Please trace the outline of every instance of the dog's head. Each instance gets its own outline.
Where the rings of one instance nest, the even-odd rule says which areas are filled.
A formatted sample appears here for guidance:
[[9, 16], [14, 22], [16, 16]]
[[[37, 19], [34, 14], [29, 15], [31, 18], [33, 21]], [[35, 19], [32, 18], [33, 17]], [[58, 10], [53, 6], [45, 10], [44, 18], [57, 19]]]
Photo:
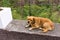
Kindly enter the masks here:
[[27, 17], [28, 23], [29, 24], [34, 24], [35, 22], [34, 16], [29, 16]]

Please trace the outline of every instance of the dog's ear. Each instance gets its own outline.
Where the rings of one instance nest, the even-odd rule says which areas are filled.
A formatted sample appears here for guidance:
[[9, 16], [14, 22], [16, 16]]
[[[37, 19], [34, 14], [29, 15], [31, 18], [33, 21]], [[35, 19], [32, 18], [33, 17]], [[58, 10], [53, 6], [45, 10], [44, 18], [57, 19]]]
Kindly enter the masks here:
[[35, 18], [33, 18], [32, 24], [36, 23], [35, 22]]

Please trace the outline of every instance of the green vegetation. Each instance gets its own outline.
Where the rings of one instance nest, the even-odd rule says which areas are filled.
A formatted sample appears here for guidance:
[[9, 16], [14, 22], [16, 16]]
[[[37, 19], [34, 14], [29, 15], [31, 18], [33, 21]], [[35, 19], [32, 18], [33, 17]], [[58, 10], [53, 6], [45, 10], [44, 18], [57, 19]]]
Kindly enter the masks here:
[[32, 4], [29, 6], [30, 5], [26, 3], [22, 6], [20, 6], [19, 2], [21, 1], [17, 0], [1, 0], [0, 2], [0, 6], [7, 7], [11, 7], [12, 11], [13, 18], [16, 19], [20, 19], [18, 20], [23, 19], [24, 19], [24, 21], [29, 14], [29, 10], [32, 16], [36, 16], [48, 18], [55, 22], [56, 22], [60, 23], [60, 15], [58, 14], [60, 9], [60, 5], [56, 6], [54, 6], [50, 4], [44, 4], [40, 5]]

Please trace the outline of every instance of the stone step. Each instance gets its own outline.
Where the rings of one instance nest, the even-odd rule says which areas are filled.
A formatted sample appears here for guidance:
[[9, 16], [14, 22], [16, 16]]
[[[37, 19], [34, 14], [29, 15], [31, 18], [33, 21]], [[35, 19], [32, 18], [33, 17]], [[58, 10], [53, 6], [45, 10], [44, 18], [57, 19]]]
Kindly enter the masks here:
[[[50, 32], [44, 33], [40, 30], [37, 29], [36, 30], [32, 30], [30, 31], [28, 30], [28, 28], [25, 28], [26, 25], [26, 22], [27, 22], [26, 20], [13, 20], [7, 27], [5, 30], [2, 31], [1, 29], [2, 33], [0, 33], [0, 34], [3, 34], [4, 33], [4, 35], [2, 35], [2, 36], [6, 36], [5, 38], [7, 37], [8, 40], [60, 40], [60, 24], [59, 23], [55, 23], [55, 29], [53, 31], [49, 31]], [[3, 32], [3, 31], [5, 31]], [[6, 30], [6, 31], [5, 30]], [[5, 35], [6, 34], [6, 35]], [[0, 36], [1, 36], [1, 35]], [[1, 38], [0, 39], [1, 39]]]

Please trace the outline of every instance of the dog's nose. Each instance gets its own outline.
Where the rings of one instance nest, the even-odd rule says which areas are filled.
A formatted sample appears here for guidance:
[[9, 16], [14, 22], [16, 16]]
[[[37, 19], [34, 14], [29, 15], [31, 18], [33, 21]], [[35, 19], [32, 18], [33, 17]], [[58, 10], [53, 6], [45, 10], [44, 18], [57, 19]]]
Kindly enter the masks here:
[[29, 24], [29, 21], [28, 22]]

